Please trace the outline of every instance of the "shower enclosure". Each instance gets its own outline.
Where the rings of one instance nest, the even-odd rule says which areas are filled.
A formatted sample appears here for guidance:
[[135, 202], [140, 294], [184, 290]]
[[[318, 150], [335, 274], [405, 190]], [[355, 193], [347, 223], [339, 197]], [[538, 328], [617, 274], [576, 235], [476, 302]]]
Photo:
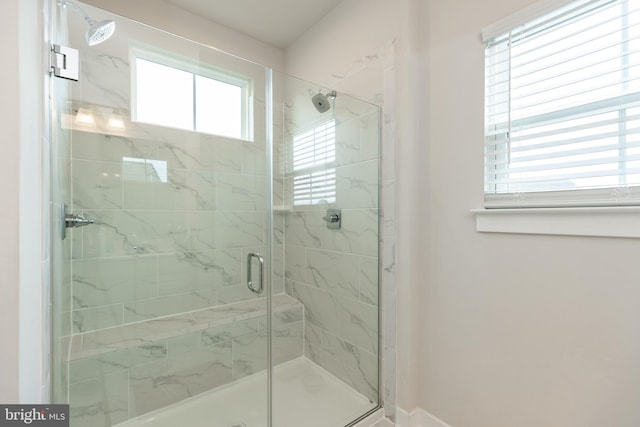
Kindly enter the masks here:
[[[376, 106], [78, 2], [71, 8], [52, 0], [52, 41], [64, 78], [51, 77], [53, 315], [53, 401], [70, 404], [72, 427], [153, 426], [339, 427], [350, 425], [379, 407], [379, 147], [380, 109]], [[113, 19], [117, 30], [106, 42], [88, 46], [83, 12], [97, 20]], [[77, 81], [71, 69], [76, 54], [67, 48], [76, 49], [79, 67]]]

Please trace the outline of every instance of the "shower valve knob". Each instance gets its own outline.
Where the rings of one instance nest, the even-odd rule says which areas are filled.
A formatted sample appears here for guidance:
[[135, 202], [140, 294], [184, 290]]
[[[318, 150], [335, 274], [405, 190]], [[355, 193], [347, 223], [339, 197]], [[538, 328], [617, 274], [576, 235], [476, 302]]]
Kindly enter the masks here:
[[341, 229], [341, 222], [342, 218], [340, 209], [335, 209], [331, 208], [327, 210], [327, 213], [322, 219], [327, 222], [327, 228], [334, 229]]
[[327, 215], [323, 217], [323, 221], [324, 220], [330, 223], [334, 223], [339, 221], [340, 220], [340, 216], [337, 214], [333, 214], [331, 215]]

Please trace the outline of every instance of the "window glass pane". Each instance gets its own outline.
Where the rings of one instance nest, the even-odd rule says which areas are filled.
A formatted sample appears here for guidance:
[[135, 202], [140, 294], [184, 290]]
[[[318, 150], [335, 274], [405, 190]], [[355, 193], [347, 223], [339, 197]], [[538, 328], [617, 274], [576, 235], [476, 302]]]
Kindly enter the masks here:
[[[496, 194], [542, 193], [623, 188], [639, 184], [640, 148], [640, 57], [640, 11], [638, 2], [626, 0], [614, 1], [596, 0], [588, 2], [576, 2], [566, 8], [521, 26], [489, 42], [486, 49], [485, 152], [485, 193]], [[520, 205], [527, 196], [516, 196], [513, 201]], [[552, 195], [548, 200], [560, 200], [560, 196]]]
[[193, 74], [174, 68], [137, 58], [136, 63], [136, 120], [142, 122], [185, 129], [193, 129]]
[[201, 132], [215, 134], [239, 139], [243, 137], [242, 126], [243, 109], [242, 96], [242, 88], [238, 86], [213, 79], [200, 76], [196, 76], [196, 131]]

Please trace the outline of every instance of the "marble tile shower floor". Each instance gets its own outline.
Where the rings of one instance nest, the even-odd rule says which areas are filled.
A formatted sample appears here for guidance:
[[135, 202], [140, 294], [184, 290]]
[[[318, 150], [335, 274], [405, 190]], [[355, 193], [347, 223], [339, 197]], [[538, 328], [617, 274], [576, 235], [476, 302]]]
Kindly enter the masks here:
[[[277, 366], [274, 370], [274, 427], [341, 427], [374, 407], [370, 401], [312, 362], [303, 357]], [[116, 427], [266, 427], [266, 373], [261, 373], [171, 406], [120, 424]]]

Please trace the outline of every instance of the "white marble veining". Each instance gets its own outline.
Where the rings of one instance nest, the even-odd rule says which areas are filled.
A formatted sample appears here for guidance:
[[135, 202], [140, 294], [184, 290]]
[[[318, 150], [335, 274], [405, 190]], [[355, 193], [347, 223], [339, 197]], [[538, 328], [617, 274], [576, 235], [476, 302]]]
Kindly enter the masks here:
[[376, 401], [378, 397], [378, 357], [328, 332], [323, 332], [322, 339], [323, 343], [322, 358], [322, 366], [330, 372], [349, 384], [373, 401]]
[[96, 307], [106, 305], [133, 301], [150, 298], [157, 295], [158, 262], [157, 257], [139, 256], [137, 257], [118, 257], [102, 259], [77, 259], [72, 262], [73, 272], [73, 304], [75, 309]]
[[260, 246], [264, 243], [265, 231], [263, 214], [258, 212], [223, 212], [217, 211], [213, 212], [193, 211], [189, 216], [190, 225], [189, 246], [191, 250], [204, 250], [237, 247]]
[[327, 211], [296, 211], [289, 215], [286, 226], [287, 244], [339, 252], [357, 254], [373, 257], [377, 257], [378, 247], [378, 210], [344, 210], [342, 218], [342, 228], [338, 230], [331, 230], [326, 227], [326, 223], [322, 218]]
[[373, 305], [379, 305], [379, 277], [378, 268], [379, 262], [377, 258], [367, 257], [362, 257], [360, 267], [360, 301]]
[[69, 390], [70, 416], [75, 427], [92, 427], [115, 424], [124, 421], [129, 418], [129, 404], [127, 396], [121, 390], [126, 390], [128, 381], [128, 373], [125, 369], [115, 372], [104, 374], [99, 377], [70, 385]]
[[183, 250], [188, 247], [189, 239], [187, 216], [183, 211], [148, 211], [88, 210], [84, 213], [96, 222], [82, 231], [82, 254], [84, 258], [90, 258], [160, 253], [174, 253], [176, 249]]
[[329, 292], [321, 290], [303, 283], [296, 282], [292, 284], [292, 296], [301, 302], [305, 308], [305, 316], [309, 323], [318, 326], [335, 334], [339, 334], [340, 330], [340, 297], [336, 296]]
[[343, 296], [353, 298], [358, 298], [359, 294], [359, 274], [360, 258], [354, 255], [315, 250], [307, 250], [306, 279], [306, 283], [310, 284], [339, 296]]
[[347, 298], [342, 298], [340, 306], [340, 336], [345, 340], [373, 354], [378, 354], [379, 339], [378, 326], [378, 318], [379, 312], [378, 307]]
[[358, 209], [375, 208], [379, 206], [378, 199], [379, 192], [378, 185], [378, 159], [346, 165], [336, 168], [336, 204], [343, 209]]
[[158, 269], [159, 278], [158, 285], [158, 295], [170, 295], [192, 291], [218, 288], [235, 285], [241, 282], [240, 274], [241, 264], [241, 250], [237, 248], [230, 248], [209, 251], [185, 252], [159, 256]]
[[[259, 298], [233, 304], [228, 304], [181, 314], [154, 318], [147, 320], [110, 328], [93, 331], [82, 334], [82, 347], [81, 352], [71, 354], [72, 360], [110, 351], [116, 349], [148, 343], [188, 333], [258, 317], [266, 314], [266, 298]], [[296, 307], [299, 303], [286, 295], [277, 295], [272, 298], [274, 312], [284, 311]]]
[[[74, 271], [72, 320], [81, 348], [73, 354], [75, 364], [121, 351], [126, 364], [113, 359], [99, 365], [120, 381], [121, 366], [129, 375], [130, 388], [126, 407], [120, 395], [103, 407], [88, 397], [97, 397], [95, 378], [77, 379], [72, 395], [82, 394], [88, 399], [77, 418], [95, 422], [91, 414], [117, 421], [201, 392], [208, 386], [258, 372], [266, 366], [266, 359], [260, 351], [267, 343], [262, 319], [265, 301], [253, 298], [242, 283], [246, 251], [266, 245], [266, 158], [264, 101], [256, 96], [254, 142], [241, 141], [173, 129], [134, 124], [121, 135], [106, 135], [93, 131], [73, 131], [73, 209], [96, 219], [96, 226], [72, 232]], [[304, 321], [300, 305], [285, 303], [289, 307], [274, 318], [274, 357], [281, 361], [303, 352], [369, 398], [376, 400], [378, 354], [386, 358], [395, 346], [395, 328], [385, 328], [385, 352], [377, 349], [378, 243], [384, 236], [383, 275], [387, 292], [393, 293], [394, 250], [385, 246], [393, 243], [395, 212], [386, 211], [394, 183], [392, 175], [383, 176], [383, 204], [378, 200], [379, 116], [377, 109], [344, 95], [336, 107], [336, 146], [337, 206], [343, 208], [343, 229], [329, 232], [323, 220], [324, 206], [306, 208], [276, 217], [274, 224], [274, 289], [285, 288], [305, 305]], [[97, 51], [84, 58], [85, 79], [79, 88], [88, 103], [120, 108], [126, 116], [129, 112], [129, 59]], [[344, 91], [379, 101], [378, 94], [364, 93], [379, 73], [372, 64], [389, 63], [388, 46], [335, 75], [336, 87], [348, 87], [347, 81], [361, 80], [359, 88]], [[288, 204], [287, 179], [279, 176], [281, 185], [275, 195], [282, 205]], [[166, 164], [166, 180], [162, 176], [147, 161]], [[379, 205], [385, 208], [384, 229], [378, 230]], [[196, 363], [188, 364], [183, 349], [191, 349]], [[294, 120], [284, 119], [288, 130], [304, 123]], [[124, 278], [115, 273], [120, 267], [130, 273]], [[122, 158], [143, 159], [144, 163], [126, 162]], [[392, 153], [382, 152], [386, 167]], [[386, 295], [383, 305], [396, 300]], [[258, 96], [263, 84], [257, 80]], [[129, 352], [142, 346], [139, 354]], [[97, 275], [87, 274], [94, 267]], [[307, 93], [301, 98], [308, 104]]]
[[[336, 171], [336, 202], [329, 205], [293, 206], [292, 212], [285, 214], [284, 271], [286, 292], [301, 302], [305, 307], [304, 355], [331, 372], [361, 393], [376, 401], [378, 383], [378, 355], [382, 356], [379, 346], [380, 285], [379, 268], [379, 243], [382, 237], [380, 225], [379, 174], [381, 158], [379, 139], [380, 133], [380, 114], [376, 107], [339, 93], [332, 110], [336, 121], [335, 162], [325, 167]], [[319, 120], [317, 112], [309, 107], [308, 96], [324, 89], [294, 79], [287, 86], [291, 93], [284, 105], [285, 134], [291, 135]], [[291, 169], [291, 157], [290, 139], [285, 136], [276, 151], [280, 155], [284, 202], [293, 199], [293, 177], [286, 175]], [[327, 207], [342, 208], [342, 227], [338, 230], [328, 229], [323, 218]], [[378, 57], [368, 60], [367, 65], [376, 61]]]
[[[227, 304], [219, 307], [144, 321], [75, 335], [81, 344], [76, 346], [69, 365], [71, 404], [77, 403], [73, 413], [73, 422], [83, 426], [108, 425], [113, 420], [122, 421], [172, 404], [266, 369], [267, 358], [266, 299], [262, 298], [235, 304]], [[303, 353], [303, 307], [287, 295], [273, 296], [273, 361], [278, 364], [301, 357]]]
[[158, 149], [158, 160], [166, 161], [169, 167], [182, 169], [234, 173], [240, 173], [242, 160], [242, 143], [235, 140], [172, 129], [167, 129], [160, 137]]

